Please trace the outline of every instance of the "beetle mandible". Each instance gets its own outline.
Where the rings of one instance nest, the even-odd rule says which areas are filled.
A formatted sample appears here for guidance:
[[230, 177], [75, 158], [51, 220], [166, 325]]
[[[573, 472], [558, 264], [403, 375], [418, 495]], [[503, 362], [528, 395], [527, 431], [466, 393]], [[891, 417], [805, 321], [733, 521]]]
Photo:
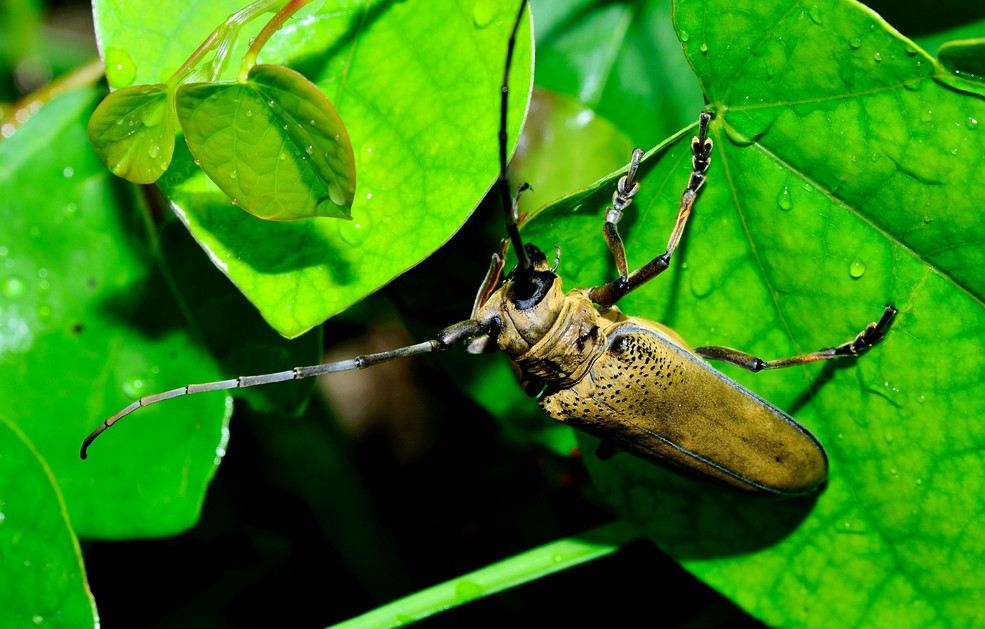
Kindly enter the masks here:
[[[115, 422], [143, 406], [184, 395], [253, 386], [363, 368], [392, 360], [447, 349], [464, 341], [472, 354], [499, 348], [519, 366], [525, 388], [536, 395], [538, 404], [548, 415], [647, 460], [744, 491], [777, 496], [799, 496], [816, 490], [827, 478], [827, 457], [819, 440], [786, 413], [713, 368], [707, 360], [723, 361], [754, 372], [861, 354], [883, 339], [897, 311], [887, 304], [879, 321], [867, 325], [853, 340], [812, 353], [769, 361], [731, 348], [716, 346], [691, 348], [674, 330], [655, 322], [623, 314], [615, 306], [619, 299], [665, 271], [680, 241], [711, 162], [712, 140], [707, 136], [712, 114], [701, 113], [692, 143], [692, 168], [665, 251], [631, 273], [617, 225], [641, 185], [635, 178], [644, 151], [635, 149], [625, 175], [619, 179], [602, 230], [619, 276], [608, 284], [563, 292], [561, 280], [540, 249], [521, 240], [517, 204], [523, 185], [512, 196], [507, 176], [506, 125], [509, 74], [516, 34], [527, 4], [523, 0], [509, 41], [502, 88], [498, 190], [505, 213], [507, 234], [479, 290], [470, 318], [442, 329], [434, 339], [390, 351], [360, 356], [349, 360], [203, 384], [192, 384], [137, 400], [100, 424], [83, 442], [81, 453], [83, 460], [92, 441]], [[518, 264], [500, 285], [507, 245], [516, 252]]]

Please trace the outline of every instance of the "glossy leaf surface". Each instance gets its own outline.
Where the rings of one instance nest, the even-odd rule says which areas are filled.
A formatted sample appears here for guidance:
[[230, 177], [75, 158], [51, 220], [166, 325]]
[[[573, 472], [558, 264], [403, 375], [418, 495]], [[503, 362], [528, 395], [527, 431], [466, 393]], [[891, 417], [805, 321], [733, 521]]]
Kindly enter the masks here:
[[235, 203], [254, 216], [268, 220], [283, 221], [318, 217], [351, 218], [350, 209], [355, 192], [356, 176], [351, 143], [343, 123], [331, 103], [320, 90], [298, 73], [283, 67], [262, 65], [252, 68], [245, 83], [200, 83], [183, 85], [177, 93], [177, 113], [187, 142], [200, 167]]
[[194, 339], [168, 280], [155, 265], [145, 209], [129, 185], [111, 176], [95, 155], [86, 139], [86, 121], [101, 94], [85, 90], [68, 93], [45, 105], [18, 133], [0, 143], [0, 186], [17, 192], [0, 199], [0, 376], [5, 398], [18, 401], [8, 409], [8, 419], [24, 433], [48, 463], [63, 495], [76, 532], [82, 537], [142, 537], [174, 534], [196, 521], [207, 481], [211, 478], [224, 443], [230, 401], [220, 394], [175, 401], [170, 408], [144, 408], [139, 420], [117, 427], [119, 438], [97, 442], [87, 462], [79, 460], [80, 440], [101, 421], [139, 396], [195, 381], [217, 380], [220, 375], [211, 357]]
[[[196, 167], [192, 157], [178, 144], [173, 166], [159, 182], [173, 207], [214, 261], [280, 333], [293, 338], [354, 303], [432, 253], [465, 221], [496, 177], [500, 87], [506, 44], [515, 9], [497, 4], [444, 0], [431, 3], [328, 3], [303, 19], [291, 21], [266, 45], [259, 61], [266, 64], [288, 64], [314, 82], [334, 103], [350, 134], [359, 175], [359, 192], [352, 204], [353, 221], [264, 222], [231, 206], [228, 198]], [[98, 34], [105, 53], [126, 49], [131, 72], [121, 79], [154, 83], [171, 74], [219, 22], [241, 6], [234, 0], [197, 5], [193, 20], [186, 17], [185, 4], [176, 0], [127, 2], [100, 0], [94, 3]], [[525, 21], [514, 59], [509, 138], [517, 138], [529, 90], [531, 61], [529, 25]], [[229, 58], [241, 57], [252, 34], [246, 28]], [[233, 79], [235, 68], [219, 78]]]
[[0, 593], [0, 624], [5, 627], [43, 626], [47, 623], [76, 627], [98, 627], [95, 605], [87, 585], [79, 546], [68, 520], [55, 480], [39, 455], [22, 434], [9, 423], [6, 417], [0, 417], [0, 555], [3, 559], [0, 570], [4, 585]]
[[106, 96], [93, 113], [88, 126], [90, 140], [100, 157], [113, 173], [134, 183], [147, 184], [155, 182], [170, 164], [174, 148], [174, 121], [170, 88], [164, 84], [134, 86], [121, 89]]
[[[598, 442], [579, 437], [591, 472], [614, 506], [689, 569], [768, 624], [795, 626], [973, 624], [981, 622], [983, 580], [975, 565], [985, 548], [978, 495], [985, 484], [985, 427], [982, 422], [985, 315], [983, 311], [985, 240], [977, 200], [985, 197], [985, 137], [979, 127], [985, 108], [976, 84], [954, 76], [864, 8], [854, 3], [732, 3], [694, 0], [676, 3], [675, 25], [715, 116], [713, 167], [670, 271], [620, 302], [623, 311], [670, 324], [694, 345], [729, 345], [768, 359], [793, 355], [848, 341], [892, 301], [901, 311], [886, 341], [860, 359], [752, 375], [727, 366], [720, 369], [792, 414], [825, 443], [832, 468], [827, 488], [812, 500], [767, 503], [690, 481], [623, 454], [604, 462], [591, 455]], [[533, 217], [524, 233], [536, 243], [568, 243], [561, 269], [568, 287], [598, 284], [613, 277], [611, 258], [597, 232], [614, 180], [574, 196]], [[662, 252], [690, 167], [690, 128], [649, 156], [641, 169], [642, 189], [621, 227], [633, 268]]]
[[938, 51], [938, 56], [942, 65], [959, 75], [964, 75], [965, 79], [975, 80], [979, 83], [985, 82], [985, 39], [974, 39], [949, 42], [942, 45]]

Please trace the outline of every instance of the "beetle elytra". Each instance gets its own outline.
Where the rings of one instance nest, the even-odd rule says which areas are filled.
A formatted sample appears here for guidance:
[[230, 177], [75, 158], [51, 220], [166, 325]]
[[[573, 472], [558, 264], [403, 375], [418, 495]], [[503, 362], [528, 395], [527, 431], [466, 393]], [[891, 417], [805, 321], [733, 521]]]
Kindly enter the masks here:
[[[861, 354], [883, 339], [897, 311], [889, 304], [878, 321], [867, 325], [853, 340], [809, 354], [768, 361], [728, 347], [690, 347], [677, 333], [661, 324], [621, 313], [614, 305], [624, 296], [665, 271], [681, 239], [710, 164], [713, 145], [708, 135], [712, 114], [701, 113], [692, 145], [692, 171], [684, 190], [666, 250], [632, 273], [628, 270], [625, 249], [616, 225], [641, 186], [635, 177], [644, 152], [635, 149], [626, 174], [619, 180], [602, 229], [619, 277], [605, 285], [562, 291], [561, 281], [543, 253], [520, 237], [517, 200], [523, 186], [513, 195], [509, 188], [505, 137], [509, 73], [515, 35], [527, 3], [523, 1], [508, 45], [502, 90], [498, 192], [505, 212], [507, 237], [493, 258], [469, 319], [444, 328], [431, 341], [343, 361], [184, 387], [139, 399], [103, 422], [82, 444], [81, 457], [86, 458], [87, 448], [104, 430], [140, 407], [183, 395], [259, 385], [369, 367], [379, 363], [446, 349], [464, 342], [471, 353], [500, 349], [519, 366], [526, 389], [536, 394], [540, 406], [550, 417], [592, 434], [639, 457], [740, 490], [776, 496], [796, 496], [812, 492], [826, 480], [828, 463], [821, 442], [784, 412], [711, 367], [707, 360], [723, 361], [754, 372]], [[519, 263], [501, 282], [507, 245], [511, 245]]]

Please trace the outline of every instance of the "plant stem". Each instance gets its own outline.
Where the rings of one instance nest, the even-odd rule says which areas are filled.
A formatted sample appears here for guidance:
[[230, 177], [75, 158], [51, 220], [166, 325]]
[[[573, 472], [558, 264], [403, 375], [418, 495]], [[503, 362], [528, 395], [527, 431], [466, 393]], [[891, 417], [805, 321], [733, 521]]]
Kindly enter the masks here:
[[246, 82], [249, 72], [256, 64], [257, 57], [263, 47], [274, 33], [281, 28], [286, 20], [312, 0], [290, 0], [264, 27], [254, 40], [244, 58], [240, 70], [238, 79], [241, 84]]
[[167, 84], [172, 87], [176, 87], [186, 76], [192, 72], [195, 68], [210, 51], [216, 50], [216, 55], [212, 62], [212, 69], [210, 80], [214, 81], [221, 72], [242, 26], [259, 16], [283, 4], [285, 0], [257, 0], [246, 7], [229, 16], [223, 24], [216, 28], [212, 32], [176, 72], [168, 79]]

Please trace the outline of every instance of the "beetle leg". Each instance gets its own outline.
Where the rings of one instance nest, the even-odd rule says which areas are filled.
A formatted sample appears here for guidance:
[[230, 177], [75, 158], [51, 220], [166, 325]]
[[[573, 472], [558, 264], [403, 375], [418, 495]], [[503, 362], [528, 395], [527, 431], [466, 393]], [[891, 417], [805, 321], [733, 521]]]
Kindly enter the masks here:
[[632, 203], [633, 198], [639, 189], [639, 183], [635, 181], [635, 176], [644, 153], [641, 149], [637, 148], [633, 151], [627, 174], [619, 179], [616, 190], [613, 194], [612, 206], [607, 210], [603, 229], [603, 233], [607, 244], [613, 255], [618, 273], [622, 282], [628, 281], [628, 268], [624, 244], [618, 232], [617, 225], [622, 216], [622, 212]]
[[860, 355], [883, 339], [897, 311], [892, 305], [887, 305], [879, 321], [870, 323], [852, 340], [835, 347], [827, 348], [809, 354], [767, 361], [753, 355], [730, 348], [719, 346], [698, 347], [692, 351], [706, 360], [723, 361], [753, 372], [795, 366], [817, 361]]
[[[623, 296], [654, 278], [668, 268], [670, 260], [679, 243], [698, 193], [705, 180], [705, 174], [710, 164], [710, 155], [713, 144], [711, 139], [707, 137], [708, 125], [712, 115], [703, 112], [699, 118], [699, 126], [698, 135], [692, 139], [692, 170], [687, 187], [682, 196], [675, 224], [670, 237], [666, 251], [627, 276], [624, 247], [615, 227], [615, 223], [619, 218], [620, 209], [615, 207], [608, 212], [604, 231], [608, 244], [614, 255], [621, 278], [607, 284], [590, 289], [589, 296], [593, 301], [604, 307], [611, 306]], [[622, 186], [622, 179], [614, 197], [614, 207]], [[635, 188], [631, 188], [632, 194], [636, 192]]]
[[476, 319], [478, 311], [486, 302], [495, 290], [501, 277], [502, 270], [505, 264], [505, 252], [509, 242], [507, 238], [501, 242], [500, 250], [492, 255], [490, 266], [484, 279], [477, 293], [473, 306], [470, 318]]

